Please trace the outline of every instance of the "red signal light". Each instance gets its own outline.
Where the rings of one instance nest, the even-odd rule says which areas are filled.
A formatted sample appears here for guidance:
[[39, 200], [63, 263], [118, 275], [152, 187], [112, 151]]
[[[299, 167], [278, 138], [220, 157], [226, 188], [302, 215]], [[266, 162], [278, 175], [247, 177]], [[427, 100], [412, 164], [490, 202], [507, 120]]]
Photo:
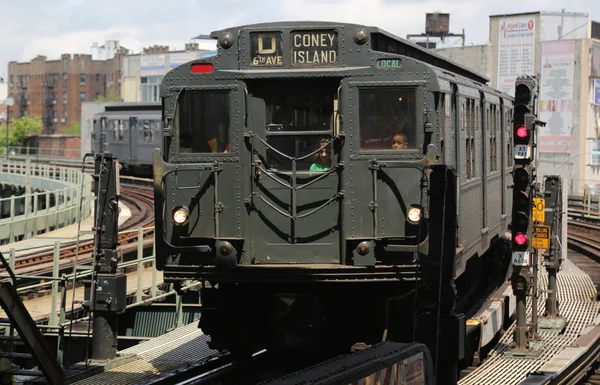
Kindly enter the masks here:
[[213, 71], [213, 65], [211, 64], [192, 64], [191, 67], [191, 72], [195, 74], [204, 73], [212, 73]]
[[524, 139], [528, 137], [529, 135], [529, 133], [525, 126], [519, 126], [516, 131], [516, 136], [519, 138]]
[[525, 234], [521, 233], [517, 233], [514, 238], [516, 244], [520, 246], [524, 246], [527, 241], [527, 237]]

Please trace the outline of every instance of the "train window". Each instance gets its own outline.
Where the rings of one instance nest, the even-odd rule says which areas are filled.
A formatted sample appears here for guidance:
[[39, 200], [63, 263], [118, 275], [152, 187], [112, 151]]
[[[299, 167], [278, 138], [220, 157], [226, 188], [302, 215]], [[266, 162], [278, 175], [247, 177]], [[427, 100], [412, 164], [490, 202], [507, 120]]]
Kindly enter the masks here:
[[140, 128], [141, 128], [145, 144], [146, 143], [154, 143], [154, 132], [157, 130], [158, 126], [158, 121], [152, 120], [143, 120], [141, 125]]
[[[333, 124], [334, 97], [332, 92], [325, 90], [321, 92], [311, 88], [295, 88], [293, 93], [287, 88], [274, 89], [264, 95], [266, 114], [267, 143], [275, 149], [267, 148], [267, 168], [281, 171], [288, 171], [292, 169], [292, 162], [289, 158], [300, 158], [305, 157], [321, 146], [329, 142], [331, 138], [331, 131]], [[331, 162], [331, 146], [324, 146], [325, 157], [321, 152], [298, 161], [295, 168], [299, 171], [321, 171], [327, 169]], [[297, 135], [277, 135], [281, 132], [293, 132]]]
[[229, 91], [184, 91], [180, 98], [178, 127], [179, 131], [179, 145], [181, 153], [226, 153], [230, 151], [229, 134]]
[[124, 120], [109, 120], [108, 123], [109, 131], [110, 129], [113, 133], [113, 140], [116, 141], [123, 141], [125, 137], [125, 131], [126, 129], [125, 124], [126, 124]]
[[385, 88], [364, 88], [359, 90], [360, 146], [361, 150], [400, 150], [417, 148], [416, 138], [417, 128], [417, 117], [416, 88]]

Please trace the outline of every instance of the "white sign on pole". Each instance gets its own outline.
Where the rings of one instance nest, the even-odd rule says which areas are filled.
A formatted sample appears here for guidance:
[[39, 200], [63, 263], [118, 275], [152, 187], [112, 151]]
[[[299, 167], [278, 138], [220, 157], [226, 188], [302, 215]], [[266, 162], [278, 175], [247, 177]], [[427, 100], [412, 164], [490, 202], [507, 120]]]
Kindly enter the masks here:
[[535, 41], [535, 19], [533, 15], [528, 16], [505, 18], [501, 19], [499, 27], [498, 56], [498, 88], [502, 91], [510, 95], [514, 96], [515, 81], [518, 76], [525, 75], [534, 75]]

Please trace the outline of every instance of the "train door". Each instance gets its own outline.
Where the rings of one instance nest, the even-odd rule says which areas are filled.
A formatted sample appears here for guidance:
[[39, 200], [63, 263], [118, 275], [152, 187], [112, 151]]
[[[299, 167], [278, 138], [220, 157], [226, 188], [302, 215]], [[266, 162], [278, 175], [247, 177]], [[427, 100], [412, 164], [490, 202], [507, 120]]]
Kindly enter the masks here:
[[343, 198], [340, 181], [340, 177], [343, 167], [339, 157], [343, 142], [334, 129], [334, 120], [339, 84], [337, 80], [320, 79], [316, 80], [290, 80], [270, 83], [263, 80], [255, 84], [249, 83], [249, 112], [247, 147], [252, 159], [250, 215], [251, 227], [252, 262], [256, 264], [291, 263], [340, 263], [340, 208]]
[[[342, 82], [342, 106], [343, 128], [349, 150], [345, 159], [346, 190], [345, 233], [349, 248], [354, 247], [357, 239], [373, 239], [380, 245], [402, 251], [418, 251], [416, 247], [422, 243], [426, 235], [408, 214], [413, 209], [420, 209], [424, 219], [427, 208], [426, 174], [423, 170], [426, 147], [435, 119], [433, 94], [425, 91], [420, 82], [401, 81], [369, 82], [346, 79]], [[423, 108], [423, 100], [429, 108]], [[362, 264], [354, 259], [354, 264]]]
[[142, 121], [140, 121], [135, 117], [129, 117], [129, 133], [128, 137], [129, 145], [128, 158], [128, 163], [133, 164], [137, 164], [138, 154], [139, 149], [142, 142], [140, 139], [140, 130], [143, 129], [142, 125]]
[[[164, 151], [166, 163], [159, 161], [155, 152], [155, 173], [160, 174], [163, 194], [155, 203], [162, 206], [163, 217], [157, 219], [157, 228], [164, 228], [164, 232], [157, 244], [161, 248], [165, 242], [176, 249], [197, 251], [190, 254], [194, 260], [187, 263], [209, 264], [201, 259], [210, 255], [206, 250], [214, 250], [215, 242], [227, 240], [237, 248], [242, 238], [241, 229], [245, 227], [242, 216], [244, 209], [244, 188], [241, 176], [240, 162], [247, 162], [247, 158], [240, 159], [240, 147], [243, 143], [244, 121], [242, 117], [245, 113], [243, 86], [234, 83], [227, 84], [200, 86], [192, 90], [178, 91], [177, 96], [166, 100], [169, 106], [167, 127], [173, 128], [171, 144]], [[179, 209], [187, 212], [185, 223], [175, 223], [173, 216]]]

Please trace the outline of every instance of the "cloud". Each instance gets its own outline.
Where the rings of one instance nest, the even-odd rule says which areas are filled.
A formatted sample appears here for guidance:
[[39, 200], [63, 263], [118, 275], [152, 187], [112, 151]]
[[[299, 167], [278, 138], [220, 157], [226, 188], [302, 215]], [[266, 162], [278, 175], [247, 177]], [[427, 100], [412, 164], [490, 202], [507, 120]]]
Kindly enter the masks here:
[[488, 0], [456, 0], [452, 2], [441, 0], [268, 0], [257, 1], [237, 0], [175, 0], [168, 2], [161, 0], [105, 0], [98, 2], [83, 0], [0, 0], [0, 15], [7, 15], [0, 24], [0, 76], [4, 76], [8, 61], [28, 61], [40, 53], [50, 58], [58, 58], [63, 53], [89, 53], [93, 42], [103, 43], [107, 40], [119, 40], [122, 46], [139, 53], [144, 46], [160, 44], [181, 49], [192, 37], [232, 26], [282, 20], [315, 20], [349, 22], [376, 26], [402, 37], [408, 34], [425, 32], [425, 13], [435, 11], [450, 13], [450, 32], [459, 33], [465, 28], [467, 42], [485, 43], [488, 39], [490, 14], [504, 14], [542, 10], [555, 11], [565, 8], [569, 12], [590, 12], [591, 19], [600, 20], [600, 8], [596, 6], [598, 0], [527, 0], [520, 2], [492, 2]]

